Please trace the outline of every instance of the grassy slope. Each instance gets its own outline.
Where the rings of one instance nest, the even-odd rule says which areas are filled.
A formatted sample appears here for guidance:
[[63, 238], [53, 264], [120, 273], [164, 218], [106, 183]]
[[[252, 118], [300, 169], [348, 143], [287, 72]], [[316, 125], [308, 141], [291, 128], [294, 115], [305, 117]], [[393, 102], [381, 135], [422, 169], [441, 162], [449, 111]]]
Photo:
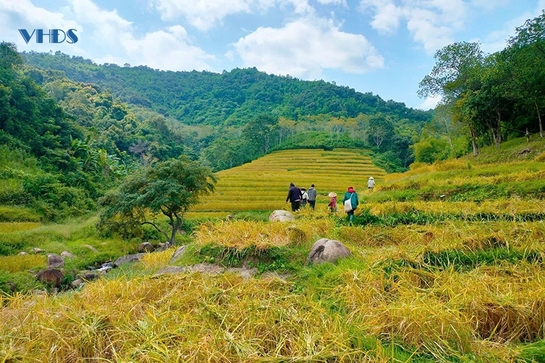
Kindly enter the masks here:
[[[294, 223], [284, 225], [243, 219], [208, 221], [196, 227], [186, 255], [177, 265], [212, 262], [232, 267], [248, 264], [258, 268], [260, 278], [245, 279], [235, 274], [208, 275], [193, 272], [153, 277], [155, 271], [168, 265], [172, 251], [147, 255], [143, 262], [128, 269], [118, 270], [79, 291], [50, 297], [22, 296], [0, 298], [0, 359], [11, 361], [81, 362], [94, 358], [115, 361], [149, 362], [156, 361], [240, 361], [451, 362], [541, 362], [545, 353], [545, 289], [544, 210], [542, 191], [544, 187], [542, 151], [517, 162], [510, 160], [522, 144], [514, 142], [512, 147], [505, 147], [502, 163], [494, 163], [485, 149], [478, 160], [461, 160], [414, 168], [408, 173], [379, 176], [375, 193], [361, 192], [365, 204], [356, 219], [364, 225], [348, 226], [340, 212], [332, 216], [322, 210], [301, 212]], [[279, 198], [281, 209], [289, 181], [304, 185], [315, 183], [323, 195], [331, 189], [341, 193], [347, 183], [363, 190], [367, 171], [351, 180], [341, 167], [334, 174], [329, 167], [323, 177], [312, 167], [298, 175], [284, 165], [307, 152], [300, 151], [286, 160], [286, 154], [276, 153], [245, 166], [222, 172], [218, 192], [223, 192], [227, 202], [237, 198], [235, 192], [251, 180], [248, 192], [281, 174], [270, 187], [271, 200]], [[305, 266], [306, 254], [314, 241], [321, 237], [338, 239], [347, 245], [354, 255], [334, 265]], [[263, 277], [267, 271], [290, 274], [287, 280]], [[352, 156], [336, 160], [333, 165], [358, 159]], [[446, 198], [434, 199], [447, 188], [451, 188]], [[233, 206], [225, 206], [221, 213], [236, 210]], [[77, 238], [94, 238], [87, 234], [76, 233]], [[478, 187], [469, 191], [462, 186], [470, 184]], [[15, 240], [13, 232], [0, 235]], [[522, 186], [514, 192], [510, 189], [513, 185]], [[320, 157], [315, 165], [324, 165]], [[279, 166], [279, 171], [265, 174]]]

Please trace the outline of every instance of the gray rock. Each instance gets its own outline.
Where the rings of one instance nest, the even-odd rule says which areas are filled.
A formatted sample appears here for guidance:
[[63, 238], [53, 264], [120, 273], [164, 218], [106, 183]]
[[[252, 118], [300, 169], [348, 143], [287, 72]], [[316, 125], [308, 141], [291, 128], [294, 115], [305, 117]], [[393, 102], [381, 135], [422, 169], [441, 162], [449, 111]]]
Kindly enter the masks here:
[[78, 278], [78, 279], [73, 280], [70, 285], [74, 288], [77, 288], [81, 287], [86, 284], [85, 283], [83, 280]]
[[55, 254], [48, 254], [48, 268], [57, 268], [62, 267], [64, 266], [64, 262], [63, 258], [59, 255]]
[[173, 263], [183, 256], [186, 250], [186, 245], [185, 245], [178, 247], [172, 256], [169, 263]]
[[172, 266], [168, 266], [163, 268], [154, 274], [154, 276], [159, 276], [167, 274], [173, 274], [184, 273], [190, 271], [189, 267]]
[[85, 281], [92, 281], [97, 279], [101, 276], [100, 275], [92, 272], [85, 272], [77, 275], [77, 278], [82, 280]]
[[211, 264], [202, 263], [191, 266], [191, 271], [196, 272], [206, 273], [213, 274], [218, 274], [224, 272], [224, 268], [218, 265], [212, 264]]
[[59, 270], [55, 269], [47, 269], [39, 272], [36, 275], [37, 280], [44, 283], [55, 287], [59, 287], [61, 284], [64, 277], [63, 273]]
[[154, 251], [154, 246], [149, 242], [142, 242], [138, 247], [137, 249], [139, 253], [152, 252]]
[[291, 212], [284, 210], [274, 210], [269, 217], [269, 221], [273, 222], [274, 221], [287, 222], [291, 221], [295, 221], [295, 217], [294, 216]]
[[71, 258], [75, 257], [74, 255], [67, 251], [63, 251], [61, 254], [61, 257], [66, 258]]
[[248, 279], [252, 277], [257, 274], [258, 271], [257, 268], [251, 268], [243, 267], [241, 268], [230, 268], [225, 271], [228, 273], [235, 273], [241, 275], [244, 279]]
[[338, 259], [347, 257], [351, 254], [350, 250], [339, 241], [322, 238], [315, 242], [307, 258], [307, 263], [317, 264], [327, 262], [335, 263]]
[[119, 257], [114, 263], [114, 266], [120, 266], [124, 264], [129, 263], [140, 261], [145, 254], [146, 253], [138, 253], [136, 254], [127, 255]]
[[163, 251], [171, 247], [171, 244], [169, 242], [165, 242], [163, 243], [159, 243], [158, 246], [157, 251]]

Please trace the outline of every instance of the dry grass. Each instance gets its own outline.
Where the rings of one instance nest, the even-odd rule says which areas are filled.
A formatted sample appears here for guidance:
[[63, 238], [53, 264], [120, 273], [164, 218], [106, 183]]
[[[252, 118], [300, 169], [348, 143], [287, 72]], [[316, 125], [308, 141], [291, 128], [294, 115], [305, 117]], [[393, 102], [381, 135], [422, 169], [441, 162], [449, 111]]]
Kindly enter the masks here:
[[24, 231], [34, 229], [40, 227], [41, 224], [37, 222], [0, 222], [0, 233], [8, 233]]

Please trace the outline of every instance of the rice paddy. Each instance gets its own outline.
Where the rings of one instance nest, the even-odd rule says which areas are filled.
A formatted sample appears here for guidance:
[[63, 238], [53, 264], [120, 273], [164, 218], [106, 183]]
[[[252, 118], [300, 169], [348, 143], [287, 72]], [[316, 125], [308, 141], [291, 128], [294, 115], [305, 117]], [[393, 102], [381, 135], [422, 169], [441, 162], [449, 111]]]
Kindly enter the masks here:
[[[274, 153], [246, 165], [219, 173], [218, 191], [186, 216], [195, 223], [185, 255], [173, 265], [214, 264], [226, 269], [224, 273], [191, 272], [161, 273], [164, 268], [173, 267], [171, 257], [175, 248], [145, 255], [142, 261], [130, 268], [120, 269], [77, 290], [54, 294], [17, 294], [0, 296], [0, 361], [11, 362], [456, 362], [544, 362], [545, 352], [545, 221], [543, 161], [482, 165], [459, 160], [414, 168], [406, 173], [388, 175], [372, 165], [368, 156], [349, 150], [295, 150]], [[294, 222], [282, 223], [252, 218], [252, 213], [288, 208], [285, 201], [289, 182], [308, 187], [313, 182], [321, 195], [315, 212], [307, 207], [296, 214]], [[319, 238], [337, 239], [348, 247], [353, 255], [334, 264], [308, 265], [306, 259], [311, 246]], [[325, 207], [330, 190], [342, 195], [347, 185], [355, 186], [363, 201], [351, 226], [342, 212], [329, 213]], [[252, 278], [226, 270], [233, 267], [257, 270]], [[1, 238], [40, 230], [17, 230], [0, 232]], [[378, 181], [374, 191], [367, 191], [366, 182], [371, 174]], [[22, 267], [44, 263], [43, 259], [28, 257]], [[16, 263], [6, 258], [13, 270], [21, 272]]]
[[330, 151], [317, 149], [278, 151], [244, 165], [218, 173], [218, 183], [214, 194], [202, 200], [200, 204], [193, 208], [191, 212], [216, 212], [220, 211], [231, 212], [250, 210], [265, 210], [286, 209], [285, 201], [290, 182], [307, 189], [314, 183], [319, 194], [316, 207], [325, 209], [328, 202], [327, 193], [334, 192], [341, 196], [350, 185], [362, 192], [367, 190], [367, 180], [372, 175], [379, 183], [385, 175], [385, 171], [375, 166], [368, 155], [360, 150], [337, 149]]

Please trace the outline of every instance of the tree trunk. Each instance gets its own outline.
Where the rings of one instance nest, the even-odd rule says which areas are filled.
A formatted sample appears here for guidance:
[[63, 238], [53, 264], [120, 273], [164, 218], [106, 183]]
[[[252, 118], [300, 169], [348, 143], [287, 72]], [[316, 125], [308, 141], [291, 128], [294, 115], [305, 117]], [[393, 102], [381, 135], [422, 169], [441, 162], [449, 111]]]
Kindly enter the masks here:
[[477, 156], [478, 155], [478, 151], [476, 143], [476, 136], [474, 128], [472, 124], [470, 124], [470, 129], [472, 146], [473, 150], [473, 156]]
[[497, 111], [497, 116], [496, 135], [496, 140], [495, 140], [497, 149], [498, 148], [500, 148], [501, 143], [502, 139], [501, 128], [501, 112], [499, 111]]
[[543, 138], [543, 129], [541, 116], [539, 107], [536, 100], [534, 100], [535, 105], [538, 117], [539, 125], [540, 134], [540, 138]]
[[175, 238], [177, 233], [181, 226], [183, 221], [182, 218], [175, 213], [174, 212], [175, 219], [173, 218], [171, 218], [172, 231], [169, 243], [172, 245], [175, 245]]

